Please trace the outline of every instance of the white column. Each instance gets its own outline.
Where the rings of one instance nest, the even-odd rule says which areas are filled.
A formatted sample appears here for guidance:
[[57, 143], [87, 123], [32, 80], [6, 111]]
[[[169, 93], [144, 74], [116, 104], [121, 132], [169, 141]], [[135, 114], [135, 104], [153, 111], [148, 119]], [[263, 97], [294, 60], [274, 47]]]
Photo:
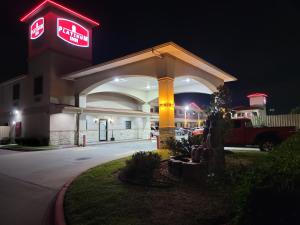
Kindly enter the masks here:
[[[139, 128], [139, 138], [146, 139], [148, 139], [150, 136], [151, 129], [150, 127], [151, 125], [150, 120], [150, 116], [147, 116], [143, 118], [143, 126], [140, 130]], [[142, 111], [146, 113], [150, 113], [150, 111], [151, 107], [149, 103], [146, 103], [142, 105]]]
[[82, 108], [86, 108], [86, 97], [87, 99], [86, 95], [83, 95], [79, 96], [79, 107]]

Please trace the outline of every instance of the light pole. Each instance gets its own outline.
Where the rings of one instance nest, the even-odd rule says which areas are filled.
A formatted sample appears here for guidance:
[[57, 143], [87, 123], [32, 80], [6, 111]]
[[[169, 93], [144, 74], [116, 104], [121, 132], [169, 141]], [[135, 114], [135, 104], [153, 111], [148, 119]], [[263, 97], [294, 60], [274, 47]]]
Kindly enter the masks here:
[[184, 128], [187, 128], [187, 111], [189, 110], [189, 106], [185, 106], [185, 117], [184, 124]]

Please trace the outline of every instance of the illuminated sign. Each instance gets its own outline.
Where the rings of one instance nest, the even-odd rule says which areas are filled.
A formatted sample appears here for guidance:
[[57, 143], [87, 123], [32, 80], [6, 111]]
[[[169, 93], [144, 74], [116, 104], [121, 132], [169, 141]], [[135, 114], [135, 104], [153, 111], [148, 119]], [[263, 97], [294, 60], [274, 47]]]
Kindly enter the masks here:
[[57, 36], [63, 40], [73, 45], [81, 47], [89, 47], [89, 31], [81, 25], [73, 21], [67, 19], [59, 18], [57, 20]]
[[44, 18], [42, 17], [40, 18], [39, 18], [32, 23], [30, 27], [30, 39], [36, 39], [40, 37], [44, 32]]

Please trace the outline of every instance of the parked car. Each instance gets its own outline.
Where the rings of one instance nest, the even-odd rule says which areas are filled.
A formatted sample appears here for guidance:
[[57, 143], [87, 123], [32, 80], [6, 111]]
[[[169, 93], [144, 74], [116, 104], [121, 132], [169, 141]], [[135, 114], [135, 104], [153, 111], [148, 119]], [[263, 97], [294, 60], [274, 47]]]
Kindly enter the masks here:
[[196, 127], [192, 129], [191, 134], [192, 136], [201, 135], [203, 134], [204, 128], [202, 127]]
[[183, 128], [175, 128], [175, 134], [178, 136], [182, 136], [186, 134], [187, 134], [187, 130]]
[[292, 126], [286, 127], [253, 127], [252, 123], [250, 119], [243, 118], [241, 119], [232, 119], [233, 127], [228, 135], [225, 136], [225, 146], [245, 146], [250, 145], [255, 146], [259, 146], [261, 151], [271, 151], [274, 147], [276, 145], [280, 143], [295, 133], [296, 133], [296, 127]]
[[150, 136], [153, 137], [159, 136], [159, 130], [154, 127], [151, 127], [151, 129]]

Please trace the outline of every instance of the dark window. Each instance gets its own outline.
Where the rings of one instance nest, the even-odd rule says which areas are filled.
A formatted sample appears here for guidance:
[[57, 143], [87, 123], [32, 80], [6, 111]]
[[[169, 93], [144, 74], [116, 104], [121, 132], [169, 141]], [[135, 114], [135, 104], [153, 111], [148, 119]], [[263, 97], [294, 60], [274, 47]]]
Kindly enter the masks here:
[[131, 121], [125, 121], [125, 125], [126, 129], [131, 129]]
[[20, 98], [20, 84], [17, 84], [13, 85], [13, 100], [19, 100]]
[[34, 95], [42, 95], [43, 93], [43, 77], [41, 76], [37, 77], [34, 79]]

